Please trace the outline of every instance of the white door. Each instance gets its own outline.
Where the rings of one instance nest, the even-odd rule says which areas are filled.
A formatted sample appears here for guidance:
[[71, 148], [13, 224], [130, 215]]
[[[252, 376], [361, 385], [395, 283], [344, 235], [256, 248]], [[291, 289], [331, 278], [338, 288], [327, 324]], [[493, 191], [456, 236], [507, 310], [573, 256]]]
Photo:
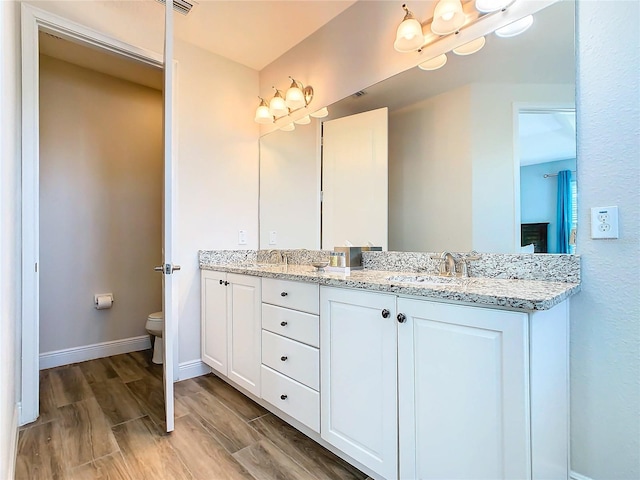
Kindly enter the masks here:
[[228, 376], [228, 355], [227, 332], [228, 319], [227, 310], [227, 295], [228, 287], [227, 274], [222, 272], [202, 270], [201, 277], [201, 353], [202, 361], [224, 376]]
[[396, 296], [338, 288], [321, 287], [320, 343], [321, 367], [321, 434], [322, 438], [386, 479], [396, 479], [398, 470], [397, 375], [397, 331], [395, 315]]
[[321, 249], [331, 249], [335, 246], [343, 246], [346, 240], [357, 246], [366, 245], [369, 241], [386, 250], [388, 243], [388, 108], [375, 110], [324, 122], [323, 127], [322, 168], [322, 238]]
[[227, 332], [228, 350], [228, 377], [233, 381], [254, 395], [260, 396], [261, 362], [261, 278], [253, 276], [228, 274], [229, 288], [227, 295], [227, 302], [228, 328]]
[[400, 479], [434, 480], [531, 479], [528, 403], [528, 341], [527, 314], [399, 298], [397, 311], [407, 319], [398, 326], [398, 368]]
[[164, 349], [164, 388], [166, 423], [166, 431], [171, 432], [174, 428], [174, 360], [177, 335], [178, 314], [177, 287], [174, 279], [173, 272], [181, 268], [173, 263], [173, 235], [174, 229], [173, 218], [174, 196], [173, 182], [174, 178], [173, 159], [173, 131], [172, 127], [173, 111], [173, 8], [165, 8], [165, 30], [164, 75], [164, 117], [163, 121], [164, 139], [164, 186], [163, 219], [163, 294], [164, 329], [163, 335]]

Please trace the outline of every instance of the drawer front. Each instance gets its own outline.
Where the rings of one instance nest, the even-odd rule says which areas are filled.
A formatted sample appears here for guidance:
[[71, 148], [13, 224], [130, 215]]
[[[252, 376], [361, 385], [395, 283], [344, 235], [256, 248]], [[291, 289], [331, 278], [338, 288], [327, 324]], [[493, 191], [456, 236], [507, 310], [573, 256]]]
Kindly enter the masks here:
[[262, 286], [262, 301], [266, 303], [302, 311], [314, 314], [319, 314], [319, 285], [315, 284], [300, 282], [268, 278], [264, 278]]
[[262, 305], [262, 328], [269, 331], [315, 347], [319, 347], [319, 316], [293, 310], [264, 303]]
[[283, 374], [315, 390], [319, 390], [319, 351], [318, 349], [264, 330], [262, 332], [262, 363]]
[[302, 423], [316, 432], [320, 432], [320, 402], [319, 393], [263, 365], [262, 368], [262, 398], [284, 412]]

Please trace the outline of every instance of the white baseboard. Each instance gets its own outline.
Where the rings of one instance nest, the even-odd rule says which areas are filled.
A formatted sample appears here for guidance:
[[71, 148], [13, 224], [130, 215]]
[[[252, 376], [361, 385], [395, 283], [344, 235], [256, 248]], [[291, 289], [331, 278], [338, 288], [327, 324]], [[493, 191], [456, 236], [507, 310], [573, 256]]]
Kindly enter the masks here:
[[150, 339], [149, 335], [141, 336], [77, 347], [39, 354], [39, 369], [41, 370], [55, 367], [89, 360], [147, 349], [151, 348]]
[[200, 360], [195, 360], [193, 361], [185, 362], [179, 364], [179, 376], [178, 381], [180, 381], [200, 376], [205, 375], [211, 372], [211, 368]]
[[585, 476], [573, 471], [571, 471], [570, 474], [570, 479], [573, 480], [592, 480], [592, 479], [586, 476]]

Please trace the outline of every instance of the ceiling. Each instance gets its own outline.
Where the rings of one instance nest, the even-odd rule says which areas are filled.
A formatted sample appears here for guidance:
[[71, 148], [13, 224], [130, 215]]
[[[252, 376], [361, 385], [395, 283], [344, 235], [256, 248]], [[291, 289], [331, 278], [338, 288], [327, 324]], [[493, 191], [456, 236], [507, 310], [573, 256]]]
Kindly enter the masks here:
[[175, 36], [184, 41], [259, 71], [269, 64], [352, 5], [356, 1], [334, 0], [318, 0], [274, 1], [269, 0], [247, 1], [225, 1], [199, 0], [188, 15], [175, 14], [174, 19]]

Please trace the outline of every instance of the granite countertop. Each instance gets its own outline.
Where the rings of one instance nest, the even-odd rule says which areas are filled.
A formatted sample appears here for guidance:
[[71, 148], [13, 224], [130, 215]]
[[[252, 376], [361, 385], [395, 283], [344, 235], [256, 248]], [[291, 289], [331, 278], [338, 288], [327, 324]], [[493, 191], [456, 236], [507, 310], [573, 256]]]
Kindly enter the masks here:
[[580, 290], [580, 283], [533, 280], [520, 280], [477, 277], [451, 279], [451, 283], [408, 283], [402, 277], [422, 275], [414, 272], [398, 272], [368, 269], [351, 271], [348, 275], [341, 273], [325, 271], [318, 271], [310, 265], [278, 265], [247, 263], [239, 263], [217, 264], [201, 263], [202, 269], [288, 280], [301, 281], [330, 286], [356, 288], [398, 294], [424, 297], [429, 299], [458, 302], [482, 306], [496, 307], [528, 311], [547, 310], [560, 303]]

